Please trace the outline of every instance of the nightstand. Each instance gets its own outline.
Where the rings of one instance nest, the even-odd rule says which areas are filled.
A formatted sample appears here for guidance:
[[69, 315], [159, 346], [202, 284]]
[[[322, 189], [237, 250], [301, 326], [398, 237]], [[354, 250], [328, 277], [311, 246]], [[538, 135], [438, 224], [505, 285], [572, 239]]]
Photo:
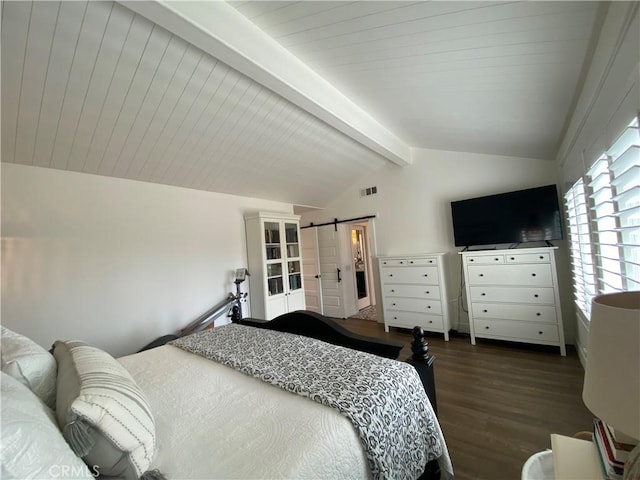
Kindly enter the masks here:
[[597, 453], [593, 441], [583, 440], [551, 433], [551, 444], [552, 448], [555, 479], [568, 480], [603, 480], [602, 471], [598, 462]]

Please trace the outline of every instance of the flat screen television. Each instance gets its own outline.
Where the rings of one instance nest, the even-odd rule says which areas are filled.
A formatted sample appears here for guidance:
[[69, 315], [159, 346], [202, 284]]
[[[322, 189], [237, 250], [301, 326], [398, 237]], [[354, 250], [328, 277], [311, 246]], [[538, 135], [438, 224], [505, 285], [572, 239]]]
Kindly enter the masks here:
[[455, 245], [467, 247], [511, 243], [511, 244], [557, 240], [562, 239], [561, 216], [556, 186], [548, 185], [539, 187], [486, 196], [451, 202]]

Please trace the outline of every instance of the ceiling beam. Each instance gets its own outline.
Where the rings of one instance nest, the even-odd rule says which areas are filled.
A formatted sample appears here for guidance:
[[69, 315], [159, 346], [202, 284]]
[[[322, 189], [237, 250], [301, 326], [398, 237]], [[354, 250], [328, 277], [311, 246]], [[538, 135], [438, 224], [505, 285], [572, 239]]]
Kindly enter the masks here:
[[399, 166], [406, 166], [412, 164], [411, 147], [399, 138], [296, 57], [229, 5], [221, 1], [154, 1], [120, 0], [121, 4], [197, 47], [269, 89]]

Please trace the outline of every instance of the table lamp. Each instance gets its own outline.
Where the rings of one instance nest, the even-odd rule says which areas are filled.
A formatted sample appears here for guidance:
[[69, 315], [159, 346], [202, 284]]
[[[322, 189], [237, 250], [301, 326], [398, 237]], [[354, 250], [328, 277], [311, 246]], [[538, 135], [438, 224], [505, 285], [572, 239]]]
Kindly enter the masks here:
[[636, 445], [625, 463], [624, 479], [640, 479], [640, 295], [640, 291], [598, 295], [593, 298], [583, 393], [584, 403], [593, 414], [611, 427], [620, 440]]

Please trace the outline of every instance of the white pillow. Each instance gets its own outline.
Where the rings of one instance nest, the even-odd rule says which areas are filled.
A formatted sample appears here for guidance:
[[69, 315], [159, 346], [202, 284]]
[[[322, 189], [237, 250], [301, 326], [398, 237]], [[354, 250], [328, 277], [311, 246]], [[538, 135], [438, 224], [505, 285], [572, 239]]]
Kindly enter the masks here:
[[16, 379], [3, 372], [0, 375], [1, 402], [0, 454], [1, 462], [0, 476], [3, 480], [16, 479], [58, 479], [65, 478], [86, 479], [94, 479], [84, 462], [74, 454], [58, 429], [53, 412], [31, 391]]
[[55, 407], [57, 366], [55, 358], [43, 348], [32, 340], [1, 325], [0, 349], [1, 365], [1, 370], [21, 382], [37, 395], [50, 409]]
[[108, 353], [78, 341], [56, 341], [52, 350], [58, 364], [56, 415], [61, 430], [71, 449], [89, 465], [98, 465], [101, 475], [127, 480], [142, 478], [149, 479], [163, 478], [159, 472], [148, 470], [155, 454], [155, 424], [150, 407], [142, 391], [126, 369]]

